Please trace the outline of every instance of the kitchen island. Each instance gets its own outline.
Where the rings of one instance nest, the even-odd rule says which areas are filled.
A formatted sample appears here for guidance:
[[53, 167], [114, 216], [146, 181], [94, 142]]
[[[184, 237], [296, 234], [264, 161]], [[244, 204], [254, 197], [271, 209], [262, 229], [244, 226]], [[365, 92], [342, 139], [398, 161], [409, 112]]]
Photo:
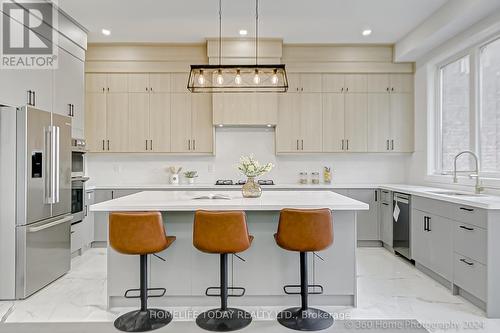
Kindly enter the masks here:
[[[151, 304], [159, 306], [187, 306], [216, 305], [219, 299], [205, 296], [205, 288], [219, 285], [219, 256], [203, 253], [194, 248], [192, 244], [193, 213], [198, 209], [213, 210], [244, 210], [247, 214], [249, 233], [255, 237], [250, 249], [238, 255], [246, 261], [232, 255], [229, 261], [229, 276], [230, 286], [246, 287], [246, 296], [229, 300], [234, 305], [292, 305], [298, 303], [298, 296], [284, 295], [283, 285], [299, 283], [299, 254], [280, 249], [275, 243], [273, 235], [277, 229], [279, 211], [284, 208], [329, 208], [333, 211], [334, 244], [329, 248], [314, 255], [309, 253], [309, 283], [323, 285], [324, 291], [322, 295], [311, 295], [311, 304], [356, 306], [356, 212], [370, 208], [366, 204], [329, 191], [282, 191], [278, 192], [264, 191], [262, 197], [257, 199], [242, 198], [240, 191], [216, 192], [229, 196], [231, 200], [217, 199], [194, 199], [198, 196], [208, 192], [180, 191], [146, 191], [93, 205], [89, 208], [96, 214], [107, 214], [114, 211], [161, 211], [168, 234], [178, 237], [173, 246], [158, 254], [162, 259], [149, 255], [149, 288], [167, 288], [166, 296], [151, 299]], [[139, 287], [139, 256], [122, 255], [108, 247], [107, 256], [107, 279], [108, 307], [137, 305], [138, 300], [124, 297], [125, 290]]]

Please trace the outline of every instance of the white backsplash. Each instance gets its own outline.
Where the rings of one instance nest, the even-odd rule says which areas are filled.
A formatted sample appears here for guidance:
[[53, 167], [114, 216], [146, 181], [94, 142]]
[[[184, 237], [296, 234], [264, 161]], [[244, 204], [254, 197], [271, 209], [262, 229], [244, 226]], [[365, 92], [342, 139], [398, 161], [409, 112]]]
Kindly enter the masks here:
[[322, 175], [323, 166], [327, 166], [333, 168], [333, 182], [342, 184], [351, 183], [405, 183], [408, 178], [408, 164], [410, 160], [410, 154], [369, 154], [365, 153], [329, 154], [311, 154], [276, 156], [274, 152], [274, 129], [260, 128], [217, 128], [216, 133], [216, 156], [178, 156], [139, 154], [87, 154], [87, 173], [90, 178], [89, 185], [125, 185], [148, 184], [168, 184], [167, 166], [182, 166], [184, 170], [197, 170], [199, 175], [197, 183], [213, 183], [217, 179], [242, 179], [235, 167], [241, 155], [252, 153], [261, 163], [270, 162], [274, 163], [276, 167], [267, 175], [261, 178], [272, 179], [279, 183], [298, 183], [298, 175], [302, 170], [310, 173], [316, 171]]

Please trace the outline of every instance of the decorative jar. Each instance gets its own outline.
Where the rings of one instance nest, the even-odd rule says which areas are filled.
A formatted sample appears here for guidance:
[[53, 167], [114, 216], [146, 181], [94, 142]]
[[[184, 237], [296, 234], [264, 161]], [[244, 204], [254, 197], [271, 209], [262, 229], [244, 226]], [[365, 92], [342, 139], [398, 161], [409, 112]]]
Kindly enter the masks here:
[[255, 181], [255, 177], [248, 177], [248, 179], [246, 183], [242, 186], [242, 193], [243, 197], [248, 198], [258, 198], [260, 197], [262, 193], [262, 189], [260, 185]]

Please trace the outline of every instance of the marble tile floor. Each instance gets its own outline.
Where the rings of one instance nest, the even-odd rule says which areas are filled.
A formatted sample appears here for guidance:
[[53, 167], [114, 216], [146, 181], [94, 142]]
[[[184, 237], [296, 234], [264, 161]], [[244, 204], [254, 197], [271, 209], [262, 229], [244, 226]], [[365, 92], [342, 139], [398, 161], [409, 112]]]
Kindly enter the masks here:
[[[450, 291], [414, 268], [411, 264], [382, 248], [361, 248], [357, 250], [358, 262], [358, 307], [327, 307], [323, 309], [333, 313], [338, 319], [415, 319], [432, 332], [454, 332], [458, 331], [479, 332], [500, 332], [500, 319], [486, 319], [484, 312], [459, 296], [452, 295]], [[2, 332], [2, 323], [30, 323], [111, 322], [121, 313], [131, 309], [106, 309], [106, 249], [92, 249], [72, 260], [72, 270], [66, 275], [43, 290], [24, 301], [0, 302], [0, 332]], [[279, 308], [268, 307], [246, 309], [250, 312], [279, 311]], [[204, 308], [178, 308], [169, 310], [178, 313], [200, 311]], [[187, 320], [179, 317], [178, 322]]]

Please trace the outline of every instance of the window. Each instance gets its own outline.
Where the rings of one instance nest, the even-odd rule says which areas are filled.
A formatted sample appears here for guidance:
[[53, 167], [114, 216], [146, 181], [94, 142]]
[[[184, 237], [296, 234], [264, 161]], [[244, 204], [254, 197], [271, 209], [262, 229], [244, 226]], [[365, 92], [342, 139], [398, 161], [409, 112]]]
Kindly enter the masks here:
[[479, 131], [480, 135], [480, 152], [481, 168], [484, 173], [500, 173], [500, 40], [496, 40], [488, 44], [480, 49], [480, 127]]
[[[479, 158], [480, 175], [494, 178], [500, 178], [500, 37], [484, 44], [473, 47], [439, 66], [437, 80], [438, 90], [437, 94], [438, 98], [436, 118], [436, 133], [434, 174], [450, 174], [454, 168], [454, 158], [457, 153], [466, 150], [476, 152]], [[457, 171], [469, 171], [474, 170], [474, 161], [469, 155], [465, 155], [457, 161]]]
[[[450, 173], [453, 169], [453, 164], [455, 155], [464, 150], [471, 150], [471, 144], [470, 97], [470, 57], [466, 56], [445, 65], [440, 70], [440, 117], [439, 121], [440, 125], [440, 156], [438, 156], [439, 165], [437, 167], [441, 173]], [[460, 170], [470, 170], [468, 157], [464, 157], [458, 161], [457, 166]]]

